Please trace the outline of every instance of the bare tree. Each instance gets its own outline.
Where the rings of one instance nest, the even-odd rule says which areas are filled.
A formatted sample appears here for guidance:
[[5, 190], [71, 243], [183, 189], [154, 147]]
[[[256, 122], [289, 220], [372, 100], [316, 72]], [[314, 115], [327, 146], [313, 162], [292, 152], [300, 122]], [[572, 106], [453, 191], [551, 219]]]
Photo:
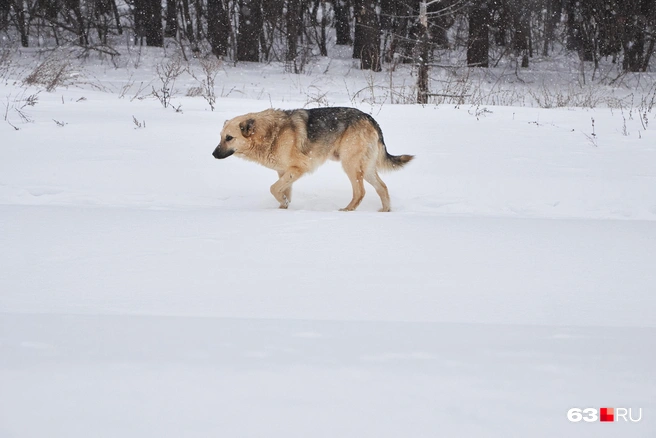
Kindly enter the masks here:
[[317, 18], [319, 22], [319, 34], [317, 38], [315, 38], [319, 47], [319, 51], [321, 56], [328, 56], [326, 41], [327, 13], [326, 4], [326, 0], [315, 0], [312, 11], [310, 15], [311, 19]]
[[7, 28], [9, 24], [9, 16], [11, 8], [11, 5], [9, 1], [3, 0], [0, 4], [0, 31], [1, 31]]
[[260, 34], [263, 23], [261, 11], [262, 4], [262, 0], [239, 0], [239, 27], [237, 43], [237, 53], [236, 60], [243, 61], [260, 62]]
[[[354, 43], [354, 58], [360, 58], [361, 69], [377, 71], [381, 71], [380, 52], [380, 30], [378, 20], [376, 13], [376, 3], [372, 0], [361, 0], [356, 8], [356, 43]], [[359, 54], [355, 53], [359, 49]]]
[[[624, 57], [622, 63], [624, 70], [634, 72], [646, 71], [650, 59], [654, 51], [654, 47], [656, 24], [656, 7], [653, 1], [647, 0], [629, 0], [624, 2], [621, 9], [621, 14], [622, 44], [624, 52]], [[648, 38], [652, 40], [647, 44]]]
[[418, 10], [412, 7], [411, 4], [403, 0], [381, 0], [381, 18], [380, 16], [381, 28], [385, 35], [383, 47], [386, 61], [391, 62], [395, 59], [399, 59], [404, 63], [410, 63], [414, 61], [412, 51], [416, 43], [419, 31], [417, 22], [418, 16]]
[[224, 58], [228, 53], [230, 30], [230, 19], [227, 6], [223, 0], [207, 0], [207, 33], [212, 52], [217, 58]]
[[[138, 36], [146, 39], [146, 45], [150, 46], [163, 47], [163, 42], [162, 9], [159, 0], [134, 0], [135, 31]], [[75, 2], [80, 0], [71, 0]]]
[[298, 50], [298, 41], [299, 33], [302, 27], [301, 0], [288, 0], [287, 5], [286, 26], [287, 49], [286, 56], [287, 70], [295, 73], [299, 73], [299, 66], [297, 62]]
[[164, 36], [172, 38], [176, 36], [178, 30], [177, 11], [177, 4], [176, 0], [166, 0], [166, 19], [165, 17], [166, 24], [164, 32]]
[[350, 0], [335, 0], [333, 3], [335, 14], [336, 44], [341, 45], [347, 45], [352, 43], [351, 34], [351, 27]]
[[21, 0], [12, 0], [11, 3], [11, 7], [14, 11], [14, 20], [16, 24], [17, 29], [20, 35], [22, 47], [29, 47], [29, 36], [28, 32], [29, 26], [28, 20], [29, 16], [25, 7], [25, 3]]
[[531, 31], [530, 26], [531, 12], [530, 3], [526, 0], [507, 0], [512, 20], [513, 35], [512, 38], [512, 46], [516, 57], [521, 57], [521, 67], [525, 68], [529, 68], [529, 58], [531, 55]]
[[488, 56], [489, 48], [489, 12], [487, 2], [476, 2], [470, 6], [469, 13], [469, 35], [467, 49], [467, 65], [487, 68], [489, 64]]
[[[595, 71], [604, 57], [611, 57], [623, 71], [644, 72], [650, 68], [656, 48], [656, 0], [0, 0], [0, 28], [11, 42], [15, 37], [24, 48], [36, 41], [46, 45], [74, 44], [114, 56], [119, 53], [110, 46], [123, 31], [133, 32], [135, 43], [162, 47], [165, 37], [175, 38], [182, 48], [190, 47], [196, 56], [208, 48], [219, 59], [230, 57], [237, 61], [284, 61], [288, 71], [302, 71], [312, 52], [328, 56], [328, 26], [334, 25], [338, 44], [353, 44], [353, 58], [360, 59], [360, 68], [380, 71], [382, 61], [414, 63], [420, 67], [418, 71], [421, 99], [428, 96], [428, 73], [433, 57], [452, 51], [466, 52], [467, 65], [487, 67], [491, 48], [502, 47], [498, 55], [515, 57], [526, 68], [535, 48], [548, 57], [560, 35], [566, 35], [566, 48], [579, 54], [580, 60], [594, 62]], [[426, 25], [420, 23], [420, 5], [424, 5]]]
[[549, 49], [555, 39], [555, 30], [560, 20], [562, 9], [562, 0], [546, 0], [545, 9], [544, 32], [544, 41], [542, 53], [542, 56], [547, 57], [549, 53]]

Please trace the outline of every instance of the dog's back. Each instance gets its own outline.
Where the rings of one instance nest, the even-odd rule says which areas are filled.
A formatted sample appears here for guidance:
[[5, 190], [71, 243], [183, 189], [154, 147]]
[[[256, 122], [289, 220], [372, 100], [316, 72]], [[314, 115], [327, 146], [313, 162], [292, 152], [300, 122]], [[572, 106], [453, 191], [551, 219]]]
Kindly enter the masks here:
[[291, 117], [301, 115], [305, 122], [307, 138], [309, 142], [308, 147], [315, 147], [319, 144], [331, 148], [340, 140], [349, 129], [353, 129], [362, 134], [372, 130], [371, 134], [377, 135], [377, 142], [380, 148], [376, 167], [382, 170], [391, 170], [399, 168], [411, 160], [414, 156], [408, 155], [394, 156], [387, 152], [383, 134], [379, 125], [372, 116], [355, 108], [345, 107], [326, 107], [311, 109], [286, 111]]

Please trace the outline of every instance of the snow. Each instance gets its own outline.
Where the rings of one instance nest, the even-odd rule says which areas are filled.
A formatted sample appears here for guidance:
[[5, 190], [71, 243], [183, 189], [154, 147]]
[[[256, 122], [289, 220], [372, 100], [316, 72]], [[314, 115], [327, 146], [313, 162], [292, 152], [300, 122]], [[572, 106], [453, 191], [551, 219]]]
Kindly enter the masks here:
[[[433, 436], [441, 433], [460, 436], [583, 436], [649, 436], [654, 426], [648, 413], [653, 411], [653, 356], [643, 343], [654, 332], [644, 329], [562, 328], [550, 327], [438, 323], [317, 321], [113, 315], [12, 315], [3, 315], [3, 353], [1, 409], [3, 437], [72, 436], [182, 436], [201, 437], [211, 435], [250, 437], [269, 436]], [[570, 407], [605, 404], [643, 406], [643, 419], [640, 423], [594, 424], [569, 424], [565, 414]]]
[[[281, 66], [225, 67], [224, 87], [248, 90], [244, 95], [219, 98], [214, 113], [200, 97], [175, 96], [184, 113], [163, 108], [155, 99], [132, 99], [84, 85], [40, 93], [37, 106], [25, 108], [34, 123], [0, 124], [0, 437], [256, 437], [589, 436], [645, 437], [654, 435], [656, 347], [656, 133], [627, 110], [482, 106], [421, 106], [355, 101], [342, 92], [339, 74], [322, 83], [321, 76], [277, 74]], [[357, 105], [380, 121], [390, 153], [417, 155], [405, 169], [382, 176], [391, 191], [392, 213], [376, 213], [380, 201], [371, 187], [356, 213], [337, 212], [350, 201], [350, 183], [337, 163], [330, 163], [296, 183], [289, 211], [279, 210], [268, 189], [276, 173], [233, 157], [219, 162], [210, 156], [225, 118], [273, 107], [300, 108], [319, 85], [330, 91], [331, 105]], [[641, 423], [569, 423], [568, 408], [607, 407], [643, 408]], [[101, 82], [118, 89], [119, 72], [87, 66]], [[22, 94], [21, 85], [6, 80], [0, 87], [2, 97]], [[368, 80], [355, 71], [342, 82]], [[138, 72], [146, 76], [155, 69], [147, 64]], [[136, 129], [132, 117], [147, 124]]]

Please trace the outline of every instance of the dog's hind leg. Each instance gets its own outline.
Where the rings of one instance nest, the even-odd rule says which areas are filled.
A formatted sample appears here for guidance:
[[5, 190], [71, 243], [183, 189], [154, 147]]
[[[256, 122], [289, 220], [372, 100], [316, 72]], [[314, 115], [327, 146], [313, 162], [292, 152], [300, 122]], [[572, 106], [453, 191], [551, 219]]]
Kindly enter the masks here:
[[374, 187], [382, 202], [382, 208], [378, 211], [383, 212], [388, 212], [391, 210], [390, 205], [390, 199], [387, 187], [380, 177], [375, 169], [373, 169], [365, 174], [365, 180]]
[[279, 208], [286, 209], [291, 201], [291, 192], [292, 184], [305, 173], [298, 167], [292, 167], [283, 172], [278, 172], [279, 176], [279, 180], [271, 186], [270, 190], [272, 194], [280, 204]]
[[340, 211], [353, 211], [359, 206], [365, 194], [364, 183], [364, 173], [362, 164], [358, 162], [354, 165], [348, 164], [343, 159], [342, 164], [344, 169], [352, 185], [353, 193], [353, 197], [350, 203], [344, 208], [340, 209]]

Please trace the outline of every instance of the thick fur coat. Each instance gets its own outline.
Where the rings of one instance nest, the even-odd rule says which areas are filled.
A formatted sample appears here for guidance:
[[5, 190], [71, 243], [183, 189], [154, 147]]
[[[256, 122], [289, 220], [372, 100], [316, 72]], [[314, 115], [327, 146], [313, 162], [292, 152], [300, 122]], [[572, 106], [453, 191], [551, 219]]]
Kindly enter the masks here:
[[387, 187], [378, 174], [379, 170], [397, 170], [414, 158], [410, 155], [393, 156], [387, 152], [380, 126], [371, 116], [354, 108], [330, 107], [328, 108], [285, 110], [270, 109], [257, 113], [251, 113], [236, 117], [226, 122], [221, 133], [221, 141], [212, 154], [216, 159], [223, 159], [235, 155], [255, 162], [277, 171], [279, 178], [271, 187], [271, 192], [282, 208], [287, 208], [291, 200], [292, 184], [303, 175], [313, 171], [329, 159], [340, 161], [352, 185], [353, 195], [351, 202], [341, 210], [350, 211], [357, 208], [365, 195], [364, 180], [372, 185], [382, 200], [382, 211], [390, 211], [390, 200]]

